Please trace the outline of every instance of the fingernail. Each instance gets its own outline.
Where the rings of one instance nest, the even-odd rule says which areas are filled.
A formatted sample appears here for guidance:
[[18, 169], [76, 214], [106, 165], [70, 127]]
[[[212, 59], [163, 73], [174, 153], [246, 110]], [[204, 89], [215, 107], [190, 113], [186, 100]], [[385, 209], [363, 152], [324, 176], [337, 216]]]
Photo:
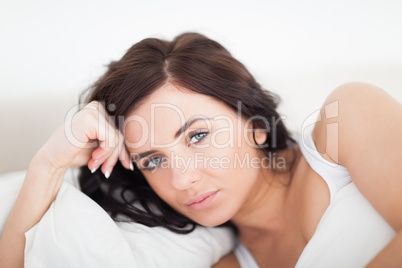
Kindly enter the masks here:
[[98, 161], [99, 160], [94, 160], [94, 163], [97, 163]]
[[109, 171], [106, 171], [104, 175], [107, 180], [110, 176], [110, 175]]
[[93, 168], [91, 171], [91, 173], [94, 173], [97, 169], [98, 168]]
[[132, 162], [130, 162], [130, 170], [134, 171], [134, 166]]

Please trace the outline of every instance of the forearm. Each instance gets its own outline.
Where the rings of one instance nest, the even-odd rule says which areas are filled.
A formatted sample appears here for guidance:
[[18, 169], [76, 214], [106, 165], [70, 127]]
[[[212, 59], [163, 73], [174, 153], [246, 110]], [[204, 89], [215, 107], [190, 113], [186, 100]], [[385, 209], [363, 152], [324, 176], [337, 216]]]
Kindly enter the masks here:
[[367, 268], [384, 267], [401, 267], [402, 265], [402, 257], [401, 253], [402, 249], [402, 231], [399, 231], [392, 241], [371, 261], [367, 267]]
[[[119, 159], [125, 168], [130, 169], [130, 156], [124, 146], [124, 138], [121, 132], [112, 125], [106, 111], [100, 102], [93, 101], [87, 105], [73, 117], [72, 121], [56, 130], [45, 145], [40, 149], [31, 162], [24, 182], [7, 222], [0, 240], [0, 262], [3, 267], [23, 267], [24, 261], [25, 233], [38, 223], [56, 197], [62, 183], [66, 170], [71, 167], [87, 166], [92, 170], [102, 167], [103, 173], [110, 172]], [[97, 147], [99, 143], [106, 145], [102, 147]]]
[[49, 207], [54, 200], [62, 183], [65, 174], [65, 170], [58, 170], [53, 168], [44, 161], [40, 151], [32, 160], [28, 169], [27, 174], [16, 201], [11, 211], [3, 232], [0, 242], [0, 263], [6, 267], [23, 267], [24, 259], [25, 237], [25, 233], [37, 223], [38, 223]]

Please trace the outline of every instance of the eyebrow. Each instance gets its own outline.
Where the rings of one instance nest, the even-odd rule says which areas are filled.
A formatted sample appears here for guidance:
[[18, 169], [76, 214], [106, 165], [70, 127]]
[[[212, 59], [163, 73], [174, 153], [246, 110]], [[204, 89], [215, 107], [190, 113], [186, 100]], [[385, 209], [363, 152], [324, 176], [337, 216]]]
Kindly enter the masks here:
[[154, 150], [149, 150], [151, 151], [142, 152], [144, 153], [135, 154], [135, 158], [132, 159], [135, 161], [141, 160], [140, 159], [155, 153], [158, 151]]
[[[175, 138], [177, 138], [184, 132], [193, 124], [198, 121], [203, 120], [210, 120], [213, 118], [201, 117], [196, 117], [189, 119], [184, 125], [177, 130], [175, 134]], [[134, 160], [138, 160], [145, 157], [157, 152], [156, 150], [152, 150], [137, 154]]]
[[186, 130], [194, 123], [201, 120], [211, 120], [211, 118], [203, 117], [196, 117], [189, 119], [175, 134], [175, 138], [177, 138]]

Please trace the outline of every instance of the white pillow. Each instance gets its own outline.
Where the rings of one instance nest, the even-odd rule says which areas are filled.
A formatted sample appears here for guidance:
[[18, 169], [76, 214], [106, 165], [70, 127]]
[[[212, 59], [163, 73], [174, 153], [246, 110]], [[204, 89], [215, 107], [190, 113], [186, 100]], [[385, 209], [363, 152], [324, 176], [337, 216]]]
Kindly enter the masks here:
[[[209, 267], [234, 248], [234, 238], [230, 230], [223, 228], [211, 228], [197, 227], [195, 231], [187, 235], [182, 235], [171, 232], [161, 227], [155, 227], [151, 228], [137, 223], [115, 223], [103, 209], [91, 199], [65, 180], [56, 199], [38, 224], [26, 233], [25, 267]], [[0, 231], [1, 231], [24, 178], [26, 172], [18, 172], [0, 176]], [[68, 172], [66, 180], [74, 183], [73, 172]]]

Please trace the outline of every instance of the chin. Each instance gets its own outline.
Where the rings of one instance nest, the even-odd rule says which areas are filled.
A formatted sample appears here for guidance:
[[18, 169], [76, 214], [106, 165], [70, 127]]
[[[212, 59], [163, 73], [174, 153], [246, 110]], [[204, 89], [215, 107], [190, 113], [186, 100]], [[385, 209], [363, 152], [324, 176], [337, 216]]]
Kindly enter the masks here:
[[222, 217], [204, 216], [206, 217], [194, 219], [192, 220], [194, 221], [201, 225], [205, 227], [217, 227], [222, 225], [223, 224], [224, 224], [230, 220], [230, 218]]

